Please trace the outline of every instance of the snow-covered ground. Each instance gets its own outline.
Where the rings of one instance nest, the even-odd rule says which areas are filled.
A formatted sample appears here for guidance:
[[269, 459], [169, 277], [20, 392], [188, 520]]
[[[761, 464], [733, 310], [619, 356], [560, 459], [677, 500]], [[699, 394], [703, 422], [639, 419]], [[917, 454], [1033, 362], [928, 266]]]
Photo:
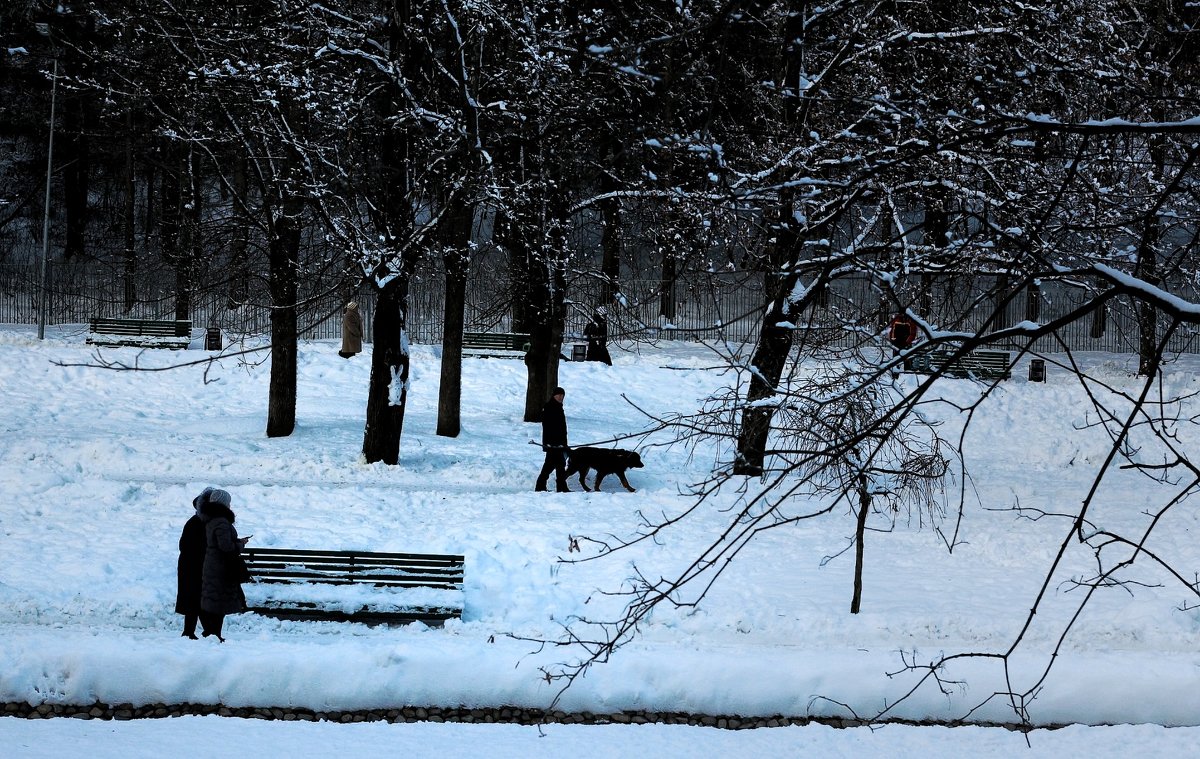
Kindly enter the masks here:
[[[722, 494], [662, 538], [593, 562], [561, 563], [589, 554], [568, 552], [572, 539], [632, 536], [645, 516], [674, 515], [693, 502], [681, 492], [709, 472], [717, 449], [655, 446], [666, 438], [637, 438], [647, 468], [630, 471], [633, 495], [609, 478], [604, 493], [532, 493], [540, 458], [537, 426], [523, 423], [524, 367], [520, 361], [472, 359], [464, 363], [463, 434], [453, 439], [435, 436], [439, 351], [417, 345], [399, 468], [359, 461], [369, 356], [344, 361], [325, 341], [301, 345], [297, 431], [287, 439], [264, 437], [269, 366], [232, 358], [173, 371], [117, 372], [79, 366], [92, 360], [81, 328], [53, 328], [42, 343], [30, 327], [0, 325], [0, 700], [36, 703], [195, 703], [339, 710], [417, 705], [547, 707], [559, 689], [541, 674], [579, 653], [521, 639], [555, 638], [573, 617], [612, 618], [621, 599], [598, 592], [620, 589], [635, 567], [653, 578], [677, 571], [725, 525], [735, 493]], [[916, 675], [900, 671], [905, 657], [924, 663], [945, 652], [1004, 652], [1011, 644], [1068, 527], [1061, 519], [1019, 519], [1011, 505], [1063, 512], [1079, 504], [1108, 447], [1077, 385], [1052, 367], [1047, 384], [1028, 383], [1021, 369], [978, 414], [968, 443], [976, 502], [966, 512], [953, 554], [933, 530], [903, 521], [893, 532], [868, 534], [862, 614], [848, 614], [854, 556], [843, 552], [854, 523], [843, 511], [764, 534], [741, 554], [698, 610], [658, 610], [639, 638], [570, 687], [557, 707], [569, 711], [654, 710], [752, 716], [874, 714], [909, 690]], [[188, 717], [130, 722], [0, 719], [5, 756], [157, 756], [181, 744], [234, 745], [260, 756], [323, 755], [360, 749], [387, 755], [440, 753], [451, 756], [773, 755], [963, 756], [1024, 750], [1024, 737], [1001, 729], [889, 727], [873, 732], [810, 726], [735, 732], [673, 726], [547, 726], [543, 731], [510, 725], [341, 725]], [[464, 553], [467, 565], [464, 616], [440, 629], [281, 621], [244, 614], [226, 619], [226, 642], [183, 640], [173, 608], [177, 538], [196, 494], [207, 484], [230, 490], [240, 532], [260, 546]], [[1182, 611], [1188, 595], [1149, 562], [1139, 561], [1126, 576], [1141, 586], [1105, 591], [1088, 606], [1029, 710], [1034, 724], [1079, 724], [1032, 735], [1034, 754], [1183, 756], [1200, 740], [1200, 612]], [[665, 343], [636, 352], [614, 350], [614, 366], [566, 363], [560, 372], [573, 445], [639, 433], [650, 425], [635, 406], [655, 414], [690, 410], [730, 378], [701, 346]], [[1006, 672], [1018, 691], [1040, 678], [1061, 629], [1083, 595], [1067, 582], [1090, 571], [1088, 553], [1071, 547], [1044, 606]], [[975, 659], [951, 668], [949, 693], [927, 686], [896, 708], [894, 717], [956, 719], [1004, 686], [1006, 673], [995, 660]], [[1106, 480], [1091, 514], [1098, 524], [1130, 530], [1146, 523], [1166, 491], [1122, 470]], [[1173, 510], [1153, 533], [1151, 549], [1187, 573], [1200, 570], [1200, 517], [1192, 507]], [[1130, 356], [1085, 355], [1090, 370], [1122, 389], [1135, 389]], [[208, 353], [114, 349], [104, 354], [155, 369]], [[1200, 361], [1187, 357], [1164, 380], [1168, 390], [1195, 392]], [[980, 721], [1013, 721], [1007, 703], [997, 698], [974, 713]], [[946, 381], [948, 397], [966, 399], [970, 382]]]

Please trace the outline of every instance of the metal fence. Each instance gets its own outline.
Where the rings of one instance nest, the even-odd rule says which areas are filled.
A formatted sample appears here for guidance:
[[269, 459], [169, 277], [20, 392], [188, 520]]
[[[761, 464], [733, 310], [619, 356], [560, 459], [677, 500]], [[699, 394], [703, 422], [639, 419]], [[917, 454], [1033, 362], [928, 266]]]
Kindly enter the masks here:
[[[614, 341], [655, 339], [752, 341], [760, 330], [763, 299], [761, 276], [744, 274], [694, 275], [665, 286], [657, 280], [628, 280], [621, 283], [619, 303], [609, 311], [610, 335]], [[94, 316], [174, 319], [175, 305], [173, 273], [168, 269], [139, 274], [133, 307], [126, 310], [123, 280], [115, 271], [95, 265], [54, 264], [47, 269], [47, 324], [85, 324]], [[991, 294], [997, 283], [995, 277], [957, 275], [934, 279], [929, 290], [930, 319], [944, 328], [958, 331], [977, 330], [994, 308]], [[1068, 349], [1131, 353], [1137, 351], [1137, 316], [1135, 303], [1117, 298], [1099, 323], [1079, 321], [1068, 325], [1054, 338], [1043, 338], [1035, 348], [1048, 354]], [[269, 334], [271, 308], [262, 292], [231, 308], [227, 291], [208, 286], [193, 295], [190, 312], [195, 327], [218, 326], [230, 336]], [[837, 329], [842, 313], [849, 319], [861, 319], [861, 314], [876, 309], [881, 328], [888, 315], [872, 282], [863, 277], [836, 280], [821, 307], [808, 311], [804, 325]], [[418, 272], [410, 288], [408, 324], [410, 338], [414, 343], [439, 344], [442, 338], [445, 284], [438, 270]], [[511, 308], [506, 307], [508, 286], [494, 272], [474, 271], [468, 282], [466, 329], [476, 331], [511, 331]], [[0, 323], [37, 324], [39, 277], [37, 265], [0, 265]], [[1090, 296], [1084, 289], [1049, 282], [1037, 291], [1037, 314], [1031, 314], [1030, 293], [1021, 293], [1010, 305], [1001, 324], [1014, 324], [1030, 315], [1042, 322], [1070, 312]], [[306, 292], [302, 285], [299, 321], [304, 339], [339, 339], [343, 298], [334, 288]], [[566, 335], [578, 340], [599, 296], [597, 279], [582, 277], [568, 285]], [[1196, 330], [1189, 328], [1177, 332], [1169, 348], [1178, 352], [1199, 352]], [[363, 313], [367, 342], [370, 338], [375, 302], [370, 291], [354, 295]], [[1172, 293], [1192, 301], [1200, 299], [1195, 287], [1173, 286]], [[660, 315], [665, 289], [674, 305], [670, 319]], [[948, 324], [942, 314], [952, 315], [961, 321]], [[919, 284], [908, 283], [910, 293]]]

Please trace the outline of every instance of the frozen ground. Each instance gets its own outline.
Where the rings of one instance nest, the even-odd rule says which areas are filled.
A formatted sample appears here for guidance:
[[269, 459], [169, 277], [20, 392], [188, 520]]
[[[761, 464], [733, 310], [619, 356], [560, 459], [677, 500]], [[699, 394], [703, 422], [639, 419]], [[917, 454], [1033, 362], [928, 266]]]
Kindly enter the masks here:
[[[519, 361], [468, 360], [464, 370], [463, 433], [453, 440], [436, 436], [437, 348], [417, 346], [400, 468], [363, 464], [359, 458], [368, 371], [366, 355], [344, 362], [328, 342], [301, 345], [297, 432], [282, 440], [264, 437], [268, 367], [225, 358], [213, 366], [134, 374], [63, 365], [89, 361], [81, 329], [55, 328], [41, 344], [29, 327], [0, 326], [0, 663], [0, 700], [39, 703], [188, 703], [350, 709], [411, 704], [545, 707], [558, 689], [539, 674], [577, 654], [512, 638], [555, 638], [573, 617], [611, 617], [618, 600], [598, 592], [620, 588], [634, 565], [652, 577], [676, 571], [722, 527], [735, 494], [726, 493], [660, 541], [596, 561], [564, 565], [572, 538], [633, 535], [641, 515], [673, 515], [692, 502], [681, 493], [709, 470], [720, 450], [654, 446], [664, 438], [634, 438], [648, 466], [629, 473], [636, 495], [608, 480], [605, 493], [533, 494], [538, 427], [521, 422], [525, 369]], [[868, 536], [863, 613], [849, 615], [852, 554], [841, 554], [853, 524], [844, 512], [766, 533], [742, 554], [698, 611], [657, 611], [639, 638], [567, 691], [559, 708], [602, 713], [646, 709], [717, 714], [842, 716], [877, 712], [911, 687], [900, 652], [926, 662], [941, 653], [1006, 650], [1067, 528], [1059, 519], [1022, 520], [1007, 508], [1017, 502], [1050, 511], [1074, 508], [1100, 463], [1108, 441], [1091, 426], [1081, 390], [1053, 368], [1046, 384], [1027, 383], [1020, 370], [981, 411], [969, 440], [977, 502], [962, 519], [962, 543], [950, 554], [933, 531], [912, 525]], [[876, 732], [813, 727], [734, 732], [666, 726], [548, 727], [545, 738], [519, 726], [325, 725], [182, 718], [131, 723], [0, 719], [0, 740], [23, 756], [139, 756], [178, 742], [230, 741], [263, 756], [319, 755], [361, 746], [386, 755], [437, 752], [454, 756], [617, 755], [640, 749], [656, 755], [974, 755], [1022, 749], [1023, 738], [1001, 730], [888, 727]], [[440, 629], [287, 622], [245, 615], [227, 620], [227, 644], [180, 639], [173, 608], [176, 542], [194, 495], [208, 484], [230, 489], [240, 531], [262, 546], [461, 552], [468, 558], [464, 617]], [[1180, 756], [1200, 737], [1199, 615], [1172, 581], [1142, 561], [1127, 574], [1145, 587], [1106, 592], [1088, 607], [1029, 711], [1035, 724], [1081, 723], [1074, 728], [1034, 734], [1035, 751]], [[649, 426], [634, 406], [656, 413], [689, 410], [727, 379], [704, 348], [666, 343], [639, 353], [614, 351], [615, 366], [564, 364], [561, 376], [573, 444], [635, 434]], [[1079, 597], [1066, 581], [1089, 571], [1087, 553], [1070, 551], [1050, 599], [1009, 670], [1018, 690], [1038, 677]], [[957, 718], [1005, 684], [994, 661], [975, 660], [947, 673], [963, 684], [945, 693], [926, 687], [898, 708], [895, 715], [915, 719]], [[1100, 524], [1136, 529], [1164, 493], [1128, 472], [1107, 479], [1093, 514]], [[1176, 508], [1153, 534], [1153, 551], [1189, 571], [1200, 569], [1196, 511]], [[1086, 355], [1090, 369], [1122, 389], [1135, 388], [1127, 356]], [[119, 349], [105, 355], [157, 367], [208, 353]], [[1164, 380], [1169, 390], [1195, 391], [1198, 361], [1188, 358]], [[1006, 704], [996, 700], [975, 713], [982, 720], [1012, 720]], [[945, 393], [966, 398], [971, 383], [950, 380]]]

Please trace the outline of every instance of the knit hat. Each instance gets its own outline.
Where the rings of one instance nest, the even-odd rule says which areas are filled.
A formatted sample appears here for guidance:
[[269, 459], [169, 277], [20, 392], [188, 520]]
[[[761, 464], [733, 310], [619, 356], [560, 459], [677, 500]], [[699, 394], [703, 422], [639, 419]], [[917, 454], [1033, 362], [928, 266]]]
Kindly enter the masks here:
[[354, 301], [350, 301], [346, 304], [345, 308], [351, 310], [357, 310], [359, 307], [358, 303]]
[[565, 395], [565, 390], [560, 387], [555, 387], [552, 392], [550, 396]]
[[193, 499], [193, 507], [198, 511], [205, 503], [209, 501], [210, 497], [214, 490], [214, 487], [206, 487], [197, 497]]
[[231, 496], [229, 492], [221, 489], [213, 489], [209, 495], [208, 502], [220, 504], [228, 508], [231, 506]]

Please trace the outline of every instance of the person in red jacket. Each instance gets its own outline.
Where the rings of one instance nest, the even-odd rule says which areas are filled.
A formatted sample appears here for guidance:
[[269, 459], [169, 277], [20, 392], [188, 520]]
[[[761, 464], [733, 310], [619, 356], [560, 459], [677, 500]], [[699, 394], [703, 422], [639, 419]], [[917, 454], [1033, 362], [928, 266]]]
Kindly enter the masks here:
[[[887, 338], [893, 346], [893, 357], [898, 356], [904, 350], [908, 349], [914, 344], [918, 331], [918, 324], [906, 313], [897, 313], [892, 319], [888, 326]], [[907, 359], [904, 363], [904, 369], [909, 370], [909, 364]]]
[[888, 327], [888, 339], [894, 347], [895, 351], [893, 355], [898, 355], [900, 351], [908, 348], [913, 345], [918, 331], [918, 327], [915, 321], [905, 313], [897, 313], [892, 319]]

